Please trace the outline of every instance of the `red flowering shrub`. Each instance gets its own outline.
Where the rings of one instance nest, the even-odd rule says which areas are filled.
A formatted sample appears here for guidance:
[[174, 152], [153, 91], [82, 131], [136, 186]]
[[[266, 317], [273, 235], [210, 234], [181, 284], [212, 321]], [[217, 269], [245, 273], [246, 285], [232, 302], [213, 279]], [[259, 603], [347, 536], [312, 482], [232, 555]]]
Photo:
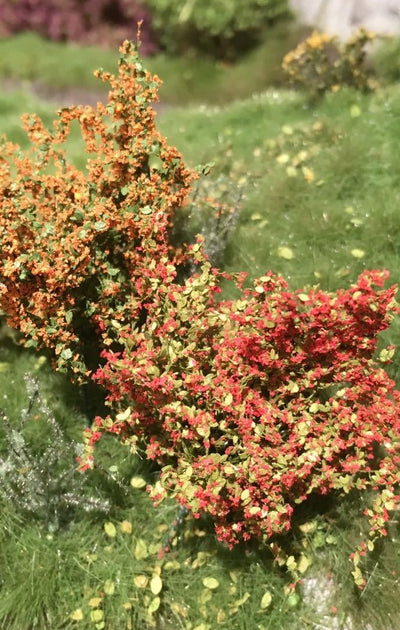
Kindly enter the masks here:
[[395, 310], [395, 288], [381, 289], [387, 272], [364, 272], [350, 289], [331, 294], [315, 288], [291, 293], [283, 279], [270, 273], [256, 281], [253, 290], [243, 290], [240, 299], [218, 302], [213, 296], [218, 290], [218, 272], [204, 263], [200, 274], [179, 287], [174, 285], [174, 269], [170, 267], [170, 277], [158, 281], [157, 297], [149, 308], [146, 327], [139, 332], [128, 325], [120, 331], [126, 347], [123, 353], [104, 352], [107, 363], [94, 377], [108, 390], [111, 407], [122, 410], [115, 418], [97, 419], [94, 431], [87, 434], [88, 454], [103, 430], [117, 433], [134, 448], [138, 438], [144, 438], [148, 457], [162, 463], [161, 481], [152, 493], [157, 503], [168, 492], [196, 515], [207, 513], [213, 517], [218, 538], [230, 545], [253, 536], [265, 540], [289, 530], [294, 509], [311, 494], [348, 493], [351, 488], [377, 490], [378, 499], [369, 513], [372, 534], [383, 533], [387, 512], [400, 498], [395, 493], [400, 477], [400, 395], [384, 370], [373, 358], [379, 332], [387, 327]]
[[[184, 204], [194, 173], [185, 167], [179, 154], [157, 131], [151, 102], [156, 100], [159, 80], [144, 70], [133, 45], [126, 42], [121, 49], [118, 77], [98, 71], [99, 78], [110, 83], [108, 105], [99, 103], [96, 108], [80, 106], [62, 109], [50, 130], [46, 129], [40, 119], [33, 115], [25, 115], [24, 124], [32, 145], [26, 152], [3, 139], [1, 143], [0, 168], [0, 306], [6, 312], [9, 325], [21, 331], [27, 346], [49, 348], [55, 357], [58, 368], [68, 368], [81, 380], [90, 369], [98, 366], [100, 348], [110, 346], [117, 337], [121, 324], [141, 322], [145, 319], [144, 305], [152, 291], [152, 276], [162, 277], [163, 268], [156, 263], [163, 258], [176, 261], [180, 254], [170, 245], [169, 228], [174, 215]], [[71, 124], [79, 125], [87, 154], [86, 169], [80, 170], [68, 161], [66, 150]]]

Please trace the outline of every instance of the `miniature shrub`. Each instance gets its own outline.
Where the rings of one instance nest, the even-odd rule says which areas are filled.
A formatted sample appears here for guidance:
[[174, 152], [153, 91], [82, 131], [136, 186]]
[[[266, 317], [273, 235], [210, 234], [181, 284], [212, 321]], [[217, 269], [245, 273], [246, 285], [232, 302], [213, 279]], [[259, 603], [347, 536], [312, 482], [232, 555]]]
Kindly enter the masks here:
[[315, 97], [321, 96], [328, 91], [336, 91], [343, 86], [348, 86], [365, 91], [374, 89], [375, 83], [369, 75], [365, 65], [366, 57], [365, 45], [373, 40], [375, 35], [360, 27], [347, 42], [341, 45], [336, 37], [315, 31], [292, 51], [286, 54], [282, 63], [282, 67], [292, 85], [306, 89]]
[[203, 2], [196, 0], [145, 0], [152, 13], [153, 25], [161, 42], [169, 53], [183, 53], [193, 50], [200, 51], [223, 58], [237, 55], [244, 48], [255, 42], [266, 27], [275, 21], [289, 15], [288, 4], [287, 0], [249, 0], [245, 3], [240, 0], [212, 0], [208, 2]]
[[[48, 348], [59, 369], [67, 369], [79, 380], [84, 380], [91, 369], [98, 367], [100, 349], [111, 345], [119, 336], [119, 327], [127, 322], [145, 321], [145, 302], [151, 298], [153, 275], [165, 273], [156, 263], [163, 257], [177, 262], [183, 258], [178, 249], [171, 246], [169, 235], [174, 216], [184, 204], [194, 173], [185, 167], [179, 154], [158, 132], [155, 125], [155, 113], [149, 104], [157, 99], [158, 80], [143, 69], [134, 46], [127, 42], [122, 46], [118, 77], [99, 71], [96, 76], [110, 84], [108, 105], [98, 104], [95, 108], [78, 106], [60, 110], [52, 128], [47, 129], [36, 115], [24, 115], [24, 125], [32, 146], [25, 151], [3, 139], [1, 143], [0, 172], [0, 306], [6, 312], [9, 325], [21, 331], [26, 346]], [[86, 169], [80, 170], [68, 161], [66, 150], [71, 125], [79, 125], [87, 155]]]
[[[386, 272], [364, 272], [350, 289], [329, 293], [313, 288], [291, 293], [283, 279], [270, 273], [256, 281], [252, 290], [242, 290], [239, 299], [219, 302], [213, 297], [218, 291], [218, 272], [205, 263], [198, 275], [176, 288], [172, 266], [169, 278], [159, 279], [157, 297], [149, 308], [146, 326], [139, 332], [128, 325], [119, 331], [126, 344], [123, 353], [103, 352], [107, 362], [94, 377], [108, 392], [109, 405], [120, 413], [97, 421], [93, 431], [87, 433], [88, 465], [95, 442], [104, 430], [118, 434], [133, 450], [142, 438], [149, 458], [162, 464], [161, 480], [151, 492], [156, 503], [169, 493], [196, 516], [206, 512], [214, 518], [216, 536], [230, 546], [253, 537], [267, 541], [290, 530], [293, 511], [312, 494], [347, 493], [351, 490], [376, 490], [376, 501], [367, 511], [372, 536], [385, 533], [384, 524], [397, 501], [398, 467], [400, 460], [400, 395], [379, 362], [373, 359], [378, 333], [387, 327], [396, 309], [394, 301], [395, 288], [381, 289]], [[392, 353], [391, 347], [379, 355], [384, 362]]]
[[0, 36], [5, 36], [27, 30], [34, 31], [46, 38], [59, 41], [70, 40], [85, 43], [107, 45], [112, 46], [119, 45], [126, 38], [132, 39], [136, 32], [138, 22], [143, 20], [142, 35], [142, 49], [146, 54], [153, 52], [157, 47], [151, 30], [150, 17], [148, 12], [141, 2], [128, 0], [6, 0], [0, 4]]

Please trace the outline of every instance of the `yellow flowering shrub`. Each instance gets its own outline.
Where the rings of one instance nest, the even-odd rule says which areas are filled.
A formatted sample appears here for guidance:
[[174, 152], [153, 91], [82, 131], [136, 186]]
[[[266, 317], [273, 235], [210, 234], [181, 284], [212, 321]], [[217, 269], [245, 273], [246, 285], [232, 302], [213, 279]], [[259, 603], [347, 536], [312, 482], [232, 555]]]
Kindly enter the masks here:
[[307, 89], [313, 97], [320, 97], [328, 91], [337, 91], [343, 86], [350, 86], [365, 91], [374, 90], [375, 82], [370, 76], [365, 66], [366, 54], [365, 45], [374, 40], [375, 35], [363, 28], [359, 28], [345, 44], [340, 44], [337, 37], [315, 31], [292, 51], [286, 54], [282, 63], [282, 67], [289, 80], [290, 84], [294, 86]]

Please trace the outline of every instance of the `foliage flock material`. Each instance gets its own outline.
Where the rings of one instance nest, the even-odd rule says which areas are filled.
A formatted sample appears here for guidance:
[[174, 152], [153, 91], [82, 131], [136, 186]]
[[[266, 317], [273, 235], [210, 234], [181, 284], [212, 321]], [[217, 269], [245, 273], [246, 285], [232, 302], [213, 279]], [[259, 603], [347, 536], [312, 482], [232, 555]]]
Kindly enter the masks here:
[[[79, 381], [92, 377], [106, 390], [112, 415], [97, 419], [86, 433], [87, 452], [81, 468], [92, 465], [94, 445], [104, 431], [116, 434], [134, 450], [143, 442], [148, 456], [162, 466], [161, 478], [152, 491], [156, 503], [169, 493], [194, 514], [208, 513], [213, 517], [218, 538], [230, 545], [254, 537], [269, 542], [276, 553], [275, 535], [289, 531], [295, 507], [313, 494], [375, 491], [375, 500], [366, 510], [370, 528], [369, 549], [377, 535], [384, 535], [388, 514], [398, 503], [400, 448], [400, 395], [382, 367], [374, 358], [378, 333], [388, 327], [397, 310], [394, 287], [382, 289], [388, 272], [366, 271], [350, 289], [329, 293], [313, 288], [291, 292], [283, 279], [268, 272], [249, 289], [244, 288], [244, 274], [229, 279], [241, 296], [234, 300], [218, 300], [222, 273], [212, 267], [204, 256], [201, 241], [182, 252], [171, 245], [170, 232], [175, 213], [183, 206], [195, 173], [185, 167], [180, 156], [157, 132], [150, 103], [156, 99], [157, 80], [144, 71], [132, 44], [123, 44], [118, 77], [99, 73], [111, 86], [108, 106], [64, 108], [50, 131], [34, 116], [25, 116], [25, 126], [31, 140], [31, 150], [25, 153], [4, 139], [0, 164], [0, 246], [2, 251], [0, 301], [10, 324], [21, 331], [26, 345], [48, 348], [58, 368], [67, 370]], [[89, 157], [84, 172], [69, 164], [64, 147], [71, 124], [79, 124]], [[356, 583], [363, 584], [358, 562], [368, 547], [362, 542], [353, 558]], [[190, 261], [195, 274], [183, 281], [181, 265]], [[389, 361], [393, 348], [381, 352], [381, 362]]]

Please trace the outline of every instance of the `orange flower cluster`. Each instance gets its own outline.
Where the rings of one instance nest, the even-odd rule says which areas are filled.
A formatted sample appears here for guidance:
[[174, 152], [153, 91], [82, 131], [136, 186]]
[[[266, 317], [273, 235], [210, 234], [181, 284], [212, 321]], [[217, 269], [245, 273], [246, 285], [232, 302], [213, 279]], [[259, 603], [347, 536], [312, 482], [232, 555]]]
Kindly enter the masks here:
[[[186, 168], [177, 150], [169, 145], [156, 129], [154, 111], [150, 104], [157, 100], [157, 91], [160, 80], [143, 69], [134, 45], [126, 41], [121, 48], [118, 77], [99, 71], [95, 74], [110, 85], [108, 103], [90, 107], [77, 106], [60, 110], [51, 129], [47, 129], [36, 115], [24, 115], [24, 125], [31, 143], [27, 152], [4, 140], [1, 144], [0, 171], [0, 246], [2, 254], [0, 265], [0, 305], [8, 315], [8, 324], [22, 332], [27, 346], [41, 346], [51, 350], [58, 368], [71, 370], [78, 381], [86, 378], [90, 370], [97, 367], [100, 347], [111, 345], [121, 323], [143, 317], [143, 305], [152, 287], [142, 281], [154, 257], [167, 256], [176, 262], [179, 255], [170, 247], [169, 230], [175, 211], [183, 206], [195, 173]], [[68, 161], [67, 150], [71, 126], [79, 125], [87, 156], [86, 166], [81, 171]], [[131, 298], [128, 312], [125, 306], [126, 295], [137, 295], [135, 308]]]

